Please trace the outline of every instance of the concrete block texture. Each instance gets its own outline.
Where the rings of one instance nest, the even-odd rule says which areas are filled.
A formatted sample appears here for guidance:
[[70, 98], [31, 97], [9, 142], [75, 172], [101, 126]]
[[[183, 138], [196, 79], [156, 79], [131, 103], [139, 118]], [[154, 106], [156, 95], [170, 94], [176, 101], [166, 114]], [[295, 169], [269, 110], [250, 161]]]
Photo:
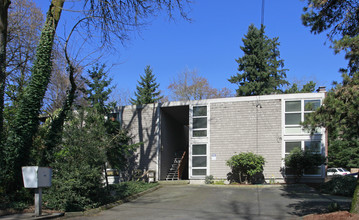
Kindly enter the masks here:
[[157, 160], [157, 149], [159, 142], [160, 129], [159, 110], [160, 109], [157, 105], [153, 104], [147, 104], [149, 105], [137, 106], [125, 106], [120, 109], [120, 121], [123, 128], [128, 129], [129, 133], [132, 138], [132, 143], [141, 143], [137, 150], [135, 154], [135, 159], [137, 169], [144, 171], [151, 170], [156, 170], [158, 161]]
[[210, 155], [216, 154], [216, 160], [210, 160], [210, 173], [216, 178], [227, 178], [226, 174], [230, 172], [230, 168], [226, 165], [226, 161], [235, 154], [243, 152], [252, 152], [263, 156], [266, 161], [264, 168], [264, 174], [265, 178], [283, 178], [280, 172], [281, 162], [281, 99], [274, 99], [273, 100], [257, 101], [210, 103]]

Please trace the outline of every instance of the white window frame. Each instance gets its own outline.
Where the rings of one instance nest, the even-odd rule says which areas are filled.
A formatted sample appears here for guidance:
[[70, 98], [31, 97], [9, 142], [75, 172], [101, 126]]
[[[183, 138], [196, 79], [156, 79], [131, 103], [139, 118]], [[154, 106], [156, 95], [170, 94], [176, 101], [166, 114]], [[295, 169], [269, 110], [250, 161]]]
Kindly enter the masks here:
[[[301, 148], [303, 150], [305, 150], [305, 142], [320, 142], [320, 154], [324, 156], [325, 156], [325, 149], [324, 140], [322, 140], [321, 135], [317, 135], [313, 137], [315, 138], [310, 138], [310, 137], [303, 139], [291, 139], [283, 140], [283, 147], [282, 154], [283, 162], [282, 167], [285, 168], [284, 160], [285, 156], [290, 154], [291, 153], [286, 153], [286, 143], [289, 142], [300, 142]], [[322, 177], [324, 174], [325, 169], [325, 165], [320, 165], [322, 166], [317, 166], [321, 168], [321, 170], [320, 174], [307, 174], [303, 173], [303, 176], [306, 177]], [[283, 174], [286, 176], [293, 176], [295, 175], [291, 175]]]
[[[208, 137], [209, 133], [208, 126], [209, 126], [208, 119], [208, 105], [194, 105], [193, 107], [192, 105], [191, 111], [192, 115], [191, 120], [191, 126], [192, 130], [190, 135], [191, 135], [192, 138], [201, 138]], [[206, 128], [193, 128], [193, 123], [194, 119], [202, 119], [200, 118], [205, 118], [206, 120]], [[196, 107], [206, 107], [206, 115], [204, 116], [194, 116], [194, 108]], [[194, 131], [206, 131], [206, 135], [204, 136], [195, 136], [193, 135]]]
[[[286, 125], [286, 115], [289, 114], [300, 114], [300, 122], [303, 122], [305, 118], [305, 114], [315, 112], [313, 111], [305, 111], [305, 101], [320, 101], [320, 105], [322, 105], [322, 99], [320, 98], [307, 98], [305, 99], [288, 99], [283, 101], [283, 122], [284, 134], [287, 135], [306, 135], [310, 134], [310, 131], [308, 130], [303, 129], [303, 126], [299, 124], [291, 125]], [[294, 101], [300, 101], [300, 105], [301, 107], [300, 111], [296, 111], [288, 112], [286, 110], [286, 102], [292, 102]], [[300, 130], [300, 132], [296, 132], [290, 133], [292, 132], [287, 132], [287, 128], [296, 128], [297, 126]], [[322, 133], [322, 129], [321, 128], [317, 128], [315, 134], [320, 134]]]
[[[208, 103], [203, 103], [195, 105], [190, 105], [190, 110], [189, 131], [189, 167], [188, 165], [189, 171], [189, 179], [203, 179], [210, 174], [210, 142], [209, 144], [210, 136], [210, 104]], [[206, 147], [207, 158], [206, 156], [207, 167], [203, 167], [203, 169], [206, 169], [206, 175], [197, 175], [193, 176], [192, 171], [192, 146], [199, 144], [206, 144], [207, 148]], [[206, 117], [207, 119], [207, 128], [205, 128], [193, 129], [193, 118], [201, 118], [205, 118]], [[194, 117], [193, 110], [194, 107], [200, 107], [202, 106], [206, 106], [207, 110], [207, 115], [205, 116], [196, 116]], [[193, 130], [204, 130], [208, 131], [206, 136], [194, 137], [193, 134]], [[199, 167], [194, 168], [199, 170]]]
[[[209, 175], [209, 147], [208, 143], [200, 142], [195, 142], [197, 143], [192, 143], [189, 150], [190, 154], [189, 163], [189, 175], [190, 179], [204, 179], [205, 177], [205, 176]], [[192, 161], [193, 157], [206, 157], [206, 167], [193, 167], [192, 165]], [[206, 145], [206, 154], [200, 155], [193, 155], [193, 145]], [[193, 175], [193, 170], [195, 169], [206, 169], [206, 174], [204, 175]]]

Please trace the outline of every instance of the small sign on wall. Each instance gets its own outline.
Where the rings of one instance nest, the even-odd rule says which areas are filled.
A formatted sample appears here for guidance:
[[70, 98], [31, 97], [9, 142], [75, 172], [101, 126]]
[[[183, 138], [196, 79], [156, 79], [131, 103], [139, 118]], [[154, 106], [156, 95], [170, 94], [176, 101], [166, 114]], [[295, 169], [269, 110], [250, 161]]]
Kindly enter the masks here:
[[211, 156], [211, 160], [216, 160], [216, 154], [212, 154]]

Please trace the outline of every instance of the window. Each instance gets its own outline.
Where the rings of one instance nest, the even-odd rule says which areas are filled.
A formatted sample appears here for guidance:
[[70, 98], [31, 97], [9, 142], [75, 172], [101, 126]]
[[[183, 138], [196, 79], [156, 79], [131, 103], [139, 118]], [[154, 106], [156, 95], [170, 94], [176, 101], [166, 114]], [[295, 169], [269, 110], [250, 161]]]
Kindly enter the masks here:
[[193, 127], [193, 131], [192, 136], [195, 137], [206, 137], [207, 135], [207, 106], [194, 106], [193, 109], [193, 124], [192, 122]]
[[[319, 141], [305, 141], [304, 144], [304, 149], [305, 151], [309, 151], [314, 154], [321, 154], [321, 142]], [[304, 171], [304, 175], [320, 175], [321, 173], [321, 166], [317, 166], [319, 167], [313, 167]]]
[[[313, 153], [320, 154], [322, 153], [321, 146], [321, 141], [286, 141], [285, 144], [284, 156], [286, 157], [291, 154], [289, 153], [292, 151], [296, 148], [303, 149], [301, 150], [309, 151]], [[323, 167], [319, 166], [317, 167], [313, 167], [304, 171], [304, 175], [320, 175]], [[290, 168], [286, 168], [285, 170], [285, 174], [288, 175], [293, 175], [294, 173]]]
[[[297, 142], [285, 142], [285, 158], [295, 149], [297, 149], [295, 148], [301, 149], [301, 142], [299, 141], [295, 141]], [[288, 175], [293, 175], [296, 173], [291, 169], [293, 168], [286, 168], [285, 170], [285, 174]]]
[[193, 145], [192, 146], [192, 176], [205, 176], [207, 172], [207, 145], [205, 144], [195, 144]]
[[302, 134], [302, 133], [306, 134], [309, 132], [304, 130], [300, 124], [309, 114], [319, 108], [321, 104], [321, 100], [294, 100], [292, 101], [286, 101], [285, 104], [285, 133], [288, 134]]

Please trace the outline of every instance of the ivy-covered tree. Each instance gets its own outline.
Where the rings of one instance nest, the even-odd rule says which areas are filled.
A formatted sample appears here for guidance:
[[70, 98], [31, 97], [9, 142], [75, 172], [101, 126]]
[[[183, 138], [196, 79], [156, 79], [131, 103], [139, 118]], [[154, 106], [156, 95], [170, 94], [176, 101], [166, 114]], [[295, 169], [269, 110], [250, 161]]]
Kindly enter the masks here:
[[[18, 189], [22, 186], [21, 173], [21, 166], [28, 165], [29, 159], [29, 152], [33, 145], [33, 141], [38, 129], [39, 123], [39, 117], [45, 93], [50, 80], [52, 67], [52, 51], [57, 25], [60, 19], [65, 0], [51, 0], [44, 25], [40, 37], [31, 74], [31, 79], [28, 85], [24, 91], [15, 114], [13, 126], [9, 131], [6, 143], [0, 143], [2, 156], [0, 160], [0, 164], [2, 168], [0, 172], [0, 184], [8, 194]], [[183, 6], [187, 0], [173, 2], [169, 0], [144, 2], [139, 0], [131, 1], [125, 4], [117, 0], [113, 0], [111, 3], [100, 1], [84, 1], [83, 4], [85, 19], [88, 25], [83, 25], [84, 28], [95, 28], [101, 35], [101, 43], [110, 45], [114, 36], [122, 42], [128, 38], [128, 31], [136, 29], [143, 21], [156, 14], [163, 8], [167, 10], [169, 16], [172, 16], [173, 11], [178, 9], [182, 17], [187, 18]], [[0, 14], [1, 20], [0, 59], [5, 59], [7, 12], [10, 1], [5, 1], [0, 7], [1, 12]], [[4, 104], [3, 99], [4, 96], [5, 70], [2, 65], [0, 72], [0, 128], [2, 132], [2, 112]], [[90, 35], [94, 32], [86, 31]]]
[[159, 102], [159, 101], [164, 97], [160, 95], [160, 91], [158, 90], [159, 84], [158, 84], [150, 66], [148, 64], [145, 69], [145, 75], [141, 76], [140, 77], [141, 81], [138, 81], [138, 84], [136, 88], [135, 96], [136, 97], [131, 99], [131, 104], [136, 105], [146, 104]]
[[6, 143], [4, 144], [3, 151], [2, 164], [0, 183], [8, 192], [18, 189], [21, 185], [21, 166], [28, 165], [29, 159], [29, 155], [32, 145], [34, 137], [38, 129], [39, 121], [39, 115], [43, 100], [51, 74], [51, 55], [56, 29], [61, 13], [63, 7], [64, 1], [53, 0], [48, 12], [44, 26], [44, 27], [41, 33], [39, 44], [37, 48], [36, 57], [32, 69], [31, 79], [24, 91], [16, 112], [14, 118], [13, 126], [9, 131]]
[[288, 84], [286, 80], [286, 69], [283, 69], [284, 65], [284, 60], [280, 58], [280, 53], [278, 47], [279, 45], [278, 38], [271, 39], [266, 36], [263, 24], [259, 30], [253, 24], [248, 27], [248, 32], [242, 40], [244, 45], [240, 47], [244, 54], [244, 55], [236, 60], [239, 66], [237, 75], [233, 76], [228, 81], [238, 85], [237, 96], [243, 96], [262, 95], [279, 93], [283, 93], [281, 87]]
[[8, 28], [8, 10], [11, 3], [11, 1], [9, 0], [2, 0], [0, 3], [0, 150], [2, 149], [3, 139], [4, 141], [3, 130], [3, 122], [4, 116], [3, 118], [4, 100], [5, 91], [6, 75], [6, 56], [7, 58], [6, 51], [7, 46]]

